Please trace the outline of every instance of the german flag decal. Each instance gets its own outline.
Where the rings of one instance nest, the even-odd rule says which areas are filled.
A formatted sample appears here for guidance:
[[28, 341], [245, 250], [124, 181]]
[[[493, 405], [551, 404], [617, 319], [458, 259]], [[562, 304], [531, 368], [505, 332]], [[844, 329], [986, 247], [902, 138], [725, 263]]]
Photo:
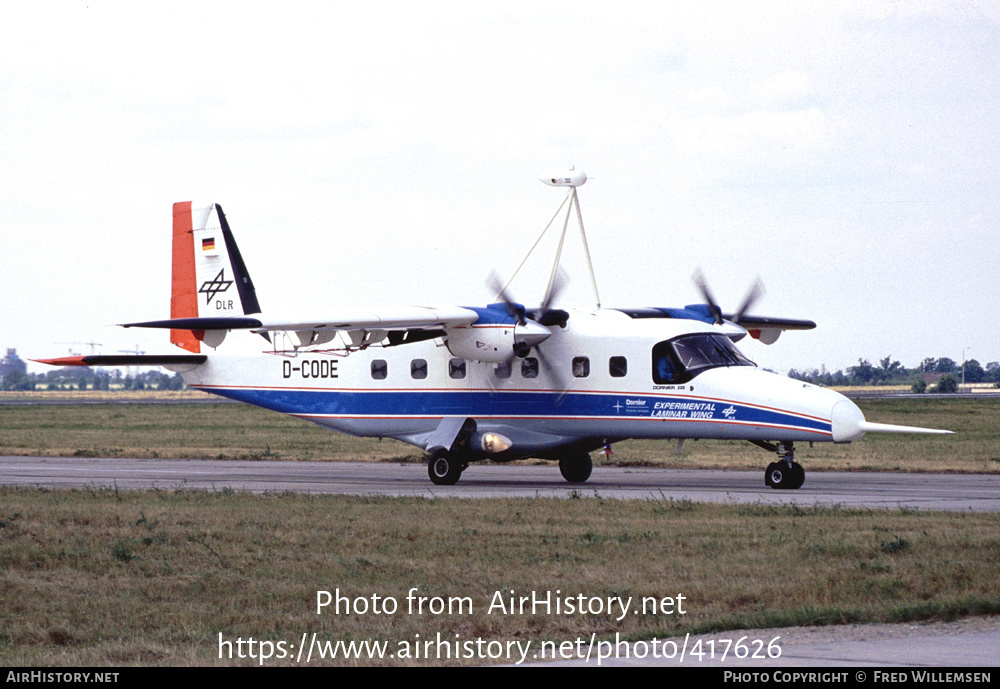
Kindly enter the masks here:
[[211, 252], [215, 251], [215, 242], [214, 238], [206, 238], [202, 240], [202, 248], [204, 252]]

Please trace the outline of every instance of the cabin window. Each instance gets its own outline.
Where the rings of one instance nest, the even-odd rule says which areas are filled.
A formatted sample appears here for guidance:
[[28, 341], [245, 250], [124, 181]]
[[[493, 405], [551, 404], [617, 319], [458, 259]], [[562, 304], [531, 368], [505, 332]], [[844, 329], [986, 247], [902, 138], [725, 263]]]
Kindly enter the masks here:
[[656, 384], [684, 383], [707, 369], [726, 366], [756, 366], [753, 362], [746, 358], [735, 346], [729, 338], [723, 335], [707, 333], [696, 333], [661, 342], [654, 346], [652, 350], [653, 379]]
[[537, 358], [527, 357], [521, 361], [521, 375], [523, 378], [530, 379], [537, 378], [539, 369], [539, 363]]
[[500, 362], [495, 368], [494, 371], [496, 378], [501, 379], [505, 379], [510, 378], [512, 370], [511, 361]]
[[611, 377], [625, 377], [627, 374], [627, 361], [626, 357], [620, 356], [616, 356], [609, 359], [609, 373]]
[[371, 362], [371, 378], [377, 380], [383, 380], [387, 378], [387, 363], [385, 360], [377, 359]]
[[590, 370], [589, 359], [588, 357], [575, 357], [572, 361], [572, 372], [574, 377], [581, 378], [589, 377]]
[[427, 378], [428, 370], [426, 359], [415, 359], [411, 361], [411, 378], [421, 380]]
[[449, 377], [453, 379], [464, 379], [466, 376], [466, 363], [464, 359], [458, 358], [452, 358], [449, 362]]

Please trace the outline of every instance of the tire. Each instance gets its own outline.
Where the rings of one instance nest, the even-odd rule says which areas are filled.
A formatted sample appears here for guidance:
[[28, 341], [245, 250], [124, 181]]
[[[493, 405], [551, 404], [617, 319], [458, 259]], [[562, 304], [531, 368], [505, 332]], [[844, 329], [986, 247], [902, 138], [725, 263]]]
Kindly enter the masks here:
[[435, 485], [453, 485], [457, 483], [461, 475], [464, 468], [463, 464], [455, 459], [448, 451], [440, 450], [432, 455], [428, 462], [428, 473], [431, 480]]
[[805, 472], [802, 466], [798, 463], [793, 463], [791, 474], [791, 483], [789, 486], [790, 489], [798, 489], [803, 485], [805, 477]]
[[787, 463], [782, 461], [769, 464], [765, 472], [765, 484], [775, 489], [787, 490], [800, 488], [804, 482], [805, 474], [804, 470], [800, 464], [793, 462], [790, 468]]
[[592, 472], [593, 465], [589, 454], [585, 453], [564, 457], [559, 460], [559, 465], [560, 471], [564, 479], [570, 483], [583, 483], [588, 480]]
[[790, 472], [785, 462], [774, 462], [769, 465], [765, 473], [765, 484], [774, 489], [784, 489], [789, 487]]
[[776, 468], [777, 463], [771, 462], [767, 467], [765, 471], [764, 481], [766, 487], [774, 487], [772, 480], [772, 470]]

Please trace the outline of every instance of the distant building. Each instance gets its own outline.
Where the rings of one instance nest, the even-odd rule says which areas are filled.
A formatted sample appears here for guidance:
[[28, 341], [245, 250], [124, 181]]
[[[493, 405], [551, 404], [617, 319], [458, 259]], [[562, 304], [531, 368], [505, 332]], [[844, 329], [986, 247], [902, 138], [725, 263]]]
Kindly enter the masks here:
[[0, 360], [0, 381], [8, 374], [14, 372], [26, 373], [26, 363], [18, 357], [14, 348], [8, 348], [6, 357]]

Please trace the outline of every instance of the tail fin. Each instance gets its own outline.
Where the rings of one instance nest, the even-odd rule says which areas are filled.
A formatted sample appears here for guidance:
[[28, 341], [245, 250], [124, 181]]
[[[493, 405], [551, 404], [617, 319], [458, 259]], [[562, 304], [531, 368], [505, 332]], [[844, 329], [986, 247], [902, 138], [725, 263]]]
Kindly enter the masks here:
[[[173, 207], [173, 257], [171, 319], [184, 318], [235, 316], [241, 310], [244, 315], [261, 313], [255, 289], [221, 207], [217, 204], [195, 204], [189, 201], [176, 203]], [[171, 342], [181, 348], [196, 353], [200, 352], [200, 342], [203, 331], [171, 330]]]

